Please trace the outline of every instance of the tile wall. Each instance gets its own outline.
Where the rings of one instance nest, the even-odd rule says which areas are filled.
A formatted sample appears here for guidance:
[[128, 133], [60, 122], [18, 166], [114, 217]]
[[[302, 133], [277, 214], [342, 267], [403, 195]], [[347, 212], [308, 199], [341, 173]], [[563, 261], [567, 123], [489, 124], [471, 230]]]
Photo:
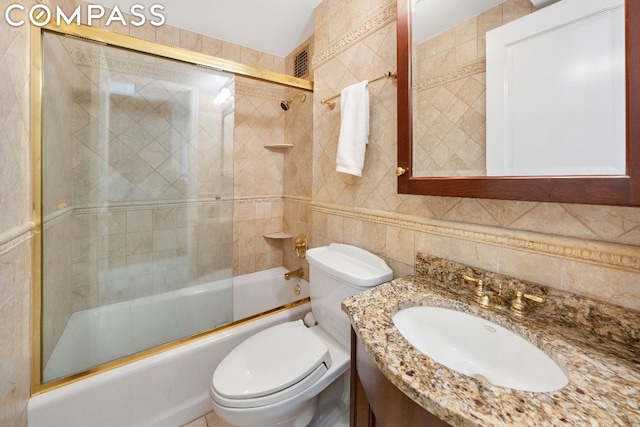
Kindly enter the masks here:
[[[27, 427], [26, 407], [29, 396], [30, 374], [30, 358], [31, 241], [30, 236], [32, 228], [30, 199], [31, 181], [29, 133], [29, 28], [13, 27], [4, 24], [0, 28], [0, 104], [0, 338], [3, 343], [0, 347], [0, 425], [10, 427]], [[0, 0], [0, 9], [4, 10], [14, 1]]]
[[[313, 246], [336, 241], [359, 245], [384, 257], [398, 275], [413, 272], [416, 251], [431, 254], [631, 308], [640, 309], [640, 208], [401, 195], [396, 193], [396, 90], [388, 81], [371, 84], [371, 129], [363, 176], [359, 178], [335, 172], [335, 158], [339, 128], [339, 109], [331, 111], [318, 103], [314, 102], [313, 193], [311, 214]], [[396, 35], [395, 2], [386, 0], [346, 2], [342, 0], [326, 0], [316, 9], [314, 66], [315, 98], [320, 99], [336, 94], [346, 85], [376, 77], [388, 70], [395, 70]], [[531, 6], [527, 0], [509, 1], [507, 8], [525, 9]]]
[[[284, 152], [265, 148], [264, 145], [279, 143], [285, 139], [284, 130], [285, 112], [278, 107], [285, 94], [283, 87], [237, 77], [235, 91], [235, 111], [234, 194], [234, 275], [252, 272], [270, 266], [283, 265], [283, 242], [273, 241], [263, 238], [263, 234], [282, 230], [283, 226], [281, 214], [283, 199], [283, 162]], [[143, 39], [223, 58], [247, 65], [280, 73], [285, 73], [285, 59], [251, 49], [170, 26], [154, 27], [148, 25], [140, 27], [108, 28], [112, 31], [126, 34]], [[269, 221], [265, 221], [267, 204], [273, 206], [268, 215]]]
[[26, 407], [30, 392], [30, 362], [31, 358], [30, 335], [30, 312], [31, 248], [27, 229], [26, 233], [21, 233], [20, 237], [12, 240], [9, 244], [3, 244], [0, 253], [0, 338], [3, 344], [0, 348], [0, 425], [8, 427], [27, 427]]
[[[317, 99], [313, 93], [307, 93], [305, 101], [296, 100], [285, 116], [285, 130], [286, 140], [294, 145], [284, 152], [284, 200], [283, 229], [294, 237], [303, 233], [309, 240], [310, 236], [310, 206], [312, 191], [313, 166], [312, 162], [313, 136], [313, 109]], [[304, 278], [308, 278], [307, 262], [296, 257], [292, 240], [282, 242], [284, 255], [283, 265], [292, 270], [303, 267], [307, 274]], [[294, 75], [294, 55], [307, 45], [309, 48], [309, 74], [306, 78], [313, 81], [313, 68], [310, 60], [314, 51], [314, 36], [297, 47], [285, 60], [286, 66], [286, 74]], [[287, 89], [287, 99], [293, 98], [301, 94], [299, 90]]]
[[269, 84], [239, 78], [235, 111], [235, 147], [234, 166], [235, 170], [234, 187], [234, 271], [236, 276], [282, 265], [283, 259], [282, 240], [264, 238], [265, 234], [283, 231], [283, 202], [282, 197], [284, 185], [284, 148], [267, 148], [266, 145], [282, 145], [285, 141], [284, 125], [286, 113], [280, 108], [280, 102], [286, 98], [284, 88]]
[[508, 1], [430, 39], [415, 45], [415, 72], [413, 86], [414, 128], [413, 172], [415, 176], [486, 176], [485, 160], [486, 156], [486, 57], [485, 48], [486, 32], [532, 12], [534, 8], [531, 3], [514, 0]]

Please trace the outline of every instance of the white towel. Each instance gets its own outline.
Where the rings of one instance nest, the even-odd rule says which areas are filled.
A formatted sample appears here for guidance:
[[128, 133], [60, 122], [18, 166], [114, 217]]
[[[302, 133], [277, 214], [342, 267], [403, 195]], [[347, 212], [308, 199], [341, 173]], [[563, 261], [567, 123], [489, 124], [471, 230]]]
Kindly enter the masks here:
[[336, 168], [337, 171], [361, 177], [364, 164], [366, 147], [369, 135], [369, 98], [368, 81], [364, 81], [344, 88], [341, 92], [341, 125], [337, 151]]

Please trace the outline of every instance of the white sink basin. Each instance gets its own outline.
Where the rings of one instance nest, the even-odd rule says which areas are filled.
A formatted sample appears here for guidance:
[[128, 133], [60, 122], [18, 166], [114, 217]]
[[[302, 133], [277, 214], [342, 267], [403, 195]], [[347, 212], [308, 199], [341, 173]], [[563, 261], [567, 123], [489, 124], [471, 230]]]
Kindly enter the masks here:
[[568, 383], [568, 377], [564, 372], [549, 356], [532, 344], [521, 337], [494, 323], [459, 311], [436, 307], [421, 306], [402, 309], [393, 316], [393, 322], [401, 334], [415, 347], [427, 356], [439, 363], [458, 372], [481, 380], [485, 380], [494, 385], [525, 391], [538, 392], [548, 392], [560, 389]]

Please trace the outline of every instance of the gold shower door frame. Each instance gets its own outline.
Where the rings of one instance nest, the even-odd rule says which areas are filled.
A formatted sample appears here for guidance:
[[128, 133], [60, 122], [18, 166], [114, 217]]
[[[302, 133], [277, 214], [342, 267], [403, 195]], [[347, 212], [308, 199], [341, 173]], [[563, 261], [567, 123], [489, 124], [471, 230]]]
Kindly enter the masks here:
[[31, 74], [30, 125], [32, 149], [32, 219], [35, 226], [32, 233], [32, 272], [31, 369], [31, 392], [32, 396], [63, 386], [87, 377], [119, 367], [135, 361], [155, 355], [225, 329], [237, 326], [262, 316], [287, 309], [308, 302], [308, 298], [228, 325], [145, 350], [89, 369], [85, 371], [45, 383], [42, 382], [42, 271], [42, 144], [43, 92], [44, 88], [43, 73], [43, 35], [45, 31], [67, 36], [80, 38], [89, 41], [182, 62], [240, 76], [312, 92], [314, 82], [195, 52], [147, 41], [97, 28], [81, 25], [56, 25], [50, 24], [45, 26], [31, 26]]

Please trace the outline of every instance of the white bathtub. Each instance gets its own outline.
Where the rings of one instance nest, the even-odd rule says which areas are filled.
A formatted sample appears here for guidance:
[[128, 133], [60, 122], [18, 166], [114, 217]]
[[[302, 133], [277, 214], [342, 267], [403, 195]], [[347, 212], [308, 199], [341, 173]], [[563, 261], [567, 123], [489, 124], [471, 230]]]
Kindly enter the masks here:
[[[29, 427], [125, 427], [162, 426], [177, 427], [210, 411], [208, 389], [212, 374], [218, 364], [227, 353], [245, 339], [259, 331], [276, 324], [302, 318], [310, 309], [309, 303], [226, 329], [182, 346], [79, 381], [34, 397], [29, 402]], [[138, 344], [150, 345], [147, 335], [164, 329], [167, 333], [159, 338], [160, 343], [202, 331], [202, 325], [222, 324], [275, 308], [308, 296], [308, 282], [299, 279], [285, 281], [283, 275], [287, 270], [281, 267], [234, 278], [232, 290], [229, 282], [200, 285], [182, 290], [88, 311], [89, 326], [75, 328], [80, 335], [91, 342], [116, 342], [121, 349], [135, 350]], [[233, 292], [233, 310], [227, 298], [224, 307], [218, 307], [210, 297], [217, 293]], [[59, 354], [64, 355], [63, 350], [77, 358], [84, 357], [62, 347]], [[296, 283], [301, 284], [301, 295], [296, 295], [292, 289]], [[127, 330], [126, 338], [116, 339], [115, 329], [120, 333]], [[54, 358], [55, 350], [48, 362], [65, 363]], [[212, 312], [219, 313], [219, 317], [212, 318]], [[101, 356], [111, 351], [106, 349]], [[96, 340], [96, 335], [104, 338]]]

